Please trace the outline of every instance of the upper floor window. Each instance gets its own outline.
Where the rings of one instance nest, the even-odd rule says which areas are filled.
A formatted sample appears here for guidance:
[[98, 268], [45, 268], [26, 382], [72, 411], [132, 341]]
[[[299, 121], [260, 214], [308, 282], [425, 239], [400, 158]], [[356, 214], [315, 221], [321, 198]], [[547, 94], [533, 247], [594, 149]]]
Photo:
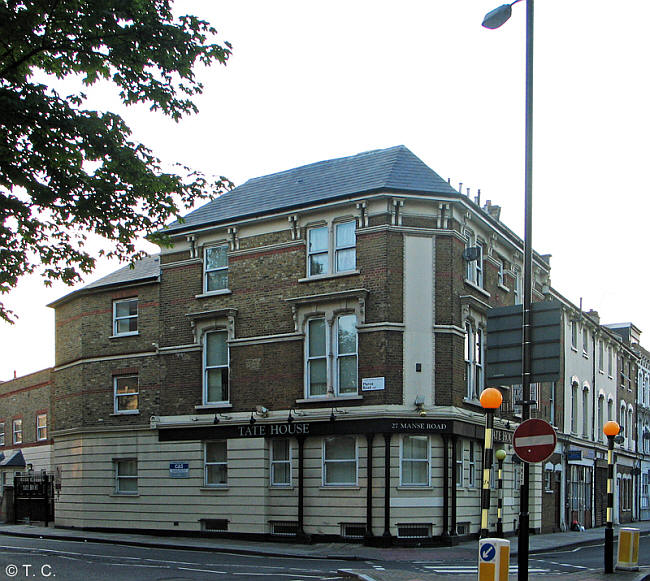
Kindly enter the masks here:
[[5, 444], [5, 426], [4, 422], [0, 422], [0, 446], [4, 446]]
[[613, 367], [613, 355], [612, 348], [611, 346], [607, 348], [608, 358], [608, 376], [612, 377]]
[[[332, 239], [330, 244], [330, 229], [325, 225], [308, 229], [308, 276], [314, 276], [353, 271], [356, 267], [356, 221], [347, 221], [334, 224]], [[332, 263], [334, 268], [329, 268]]]
[[271, 440], [270, 476], [270, 482], [271, 486], [291, 486], [291, 451], [290, 440], [287, 438]]
[[206, 442], [204, 445], [204, 483], [206, 487], [223, 487], [227, 486], [227, 441], [222, 441]]
[[571, 432], [575, 434], [577, 433], [578, 407], [578, 399], [579, 385], [577, 381], [572, 381], [571, 398]]
[[483, 286], [483, 247], [482, 243], [478, 241], [476, 235], [468, 230], [464, 233], [466, 240], [466, 248], [476, 247], [477, 251], [477, 256], [476, 260], [468, 260], [466, 263], [466, 280], [482, 288]]
[[117, 300], [113, 302], [113, 333], [115, 336], [122, 335], [129, 335], [136, 334], [138, 330], [138, 298], [125, 299]]
[[48, 435], [47, 418], [47, 414], [38, 414], [36, 420], [36, 432], [38, 441], [47, 440]]
[[229, 360], [228, 337], [227, 331], [214, 331], [205, 333], [203, 337], [203, 403], [206, 404], [227, 402], [229, 398], [228, 380], [229, 374]]
[[428, 436], [410, 436], [404, 435], [401, 441], [401, 463], [400, 482], [402, 486], [428, 486], [430, 482], [430, 448]]
[[338, 437], [325, 438], [323, 441], [323, 486], [357, 485], [357, 453], [356, 438], [353, 436], [340, 436]]
[[210, 292], [228, 289], [228, 263], [227, 259], [228, 247], [227, 243], [222, 245], [206, 247], [204, 250], [204, 292]]
[[131, 414], [138, 413], [139, 388], [138, 375], [126, 375], [124, 376], [117, 376], [113, 378], [114, 388], [114, 413], [119, 414]]
[[23, 441], [23, 436], [22, 419], [14, 419], [12, 423], [13, 444], [21, 444]]
[[582, 409], [582, 433], [583, 437], [587, 437], [588, 433], [589, 421], [588, 423], [589, 415], [589, 409], [588, 405], [589, 399], [588, 395], [589, 395], [588, 387], [585, 385], [583, 387], [582, 398], [583, 396]]
[[503, 286], [505, 285], [504, 274], [504, 264], [503, 259], [499, 258], [497, 258], [498, 262], [498, 284], [499, 286]]
[[583, 354], [587, 355], [588, 353], [589, 341], [589, 336], [588, 330], [586, 326], [584, 326], [583, 329]]
[[603, 442], [604, 436], [603, 430], [604, 424], [604, 397], [601, 393], [598, 398], [597, 419], [598, 424], [597, 427], [597, 439]]
[[466, 322], [465, 327], [465, 354], [466, 376], [467, 398], [473, 400], [478, 399], [479, 395], [482, 391], [484, 386], [483, 359], [484, 359], [484, 343], [483, 332], [481, 328], [474, 328], [470, 322]]
[[578, 332], [577, 321], [573, 320], [571, 322], [571, 346], [572, 348], [577, 350], [578, 340]]
[[307, 328], [306, 355], [307, 397], [313, 397], [326, 396], [330, 392], [334, 395], [349, 395], [356, 394], [358, 381], [357, 372], [357, 319], [355, 314], [348, 314], [335, 317], [331, 324], [325, 317], [308, 320]]
[[599, 364], [599, 371], [604, 371], [604, 344], [602, 340], [600, 340], [598, 344]]
[[130, 458], [128, 459], [115, 459], [113, 462], [114, 466], [115, 486], [115, 494], [138, 494], [137, 459]]

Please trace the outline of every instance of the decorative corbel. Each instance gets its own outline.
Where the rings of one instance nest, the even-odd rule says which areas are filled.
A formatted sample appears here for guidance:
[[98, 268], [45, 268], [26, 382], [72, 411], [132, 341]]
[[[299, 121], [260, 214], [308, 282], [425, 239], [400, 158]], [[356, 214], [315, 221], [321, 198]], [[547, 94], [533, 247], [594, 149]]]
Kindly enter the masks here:
[[229, 227], [228, 230], [228, 234], [230, 238], [229, 245], [230, 251], [234, 251], [239, 249], [239, 239], [237, 235], [237, 227]]
[[367, 205], [367, 201], [361, 201], [356, 204], [356, 208], [357, 208], [359, 212], [359, 216], [357, 218], [357, 228], [363, 228], [368, 226]]
[[187, 240], [190, 245], [189, 251], [190, 259], [192, 259], [197, 258], [196, 237], [195, 235], [188, 235], [186, 238]]
[[298, 216], [297, 214], [293, 214], [287, 217], [290, 225], [291, 237], [292, 240], [296, 240], [299, 238], [298, 233]]
[[393, 198], [391, 201], [392, 206], [391, 210], [392, 220], [392, 224], [398, 226], [402, 225], [402, 220], [401, 209], [404, 204], [404, 200], [396, 198]]

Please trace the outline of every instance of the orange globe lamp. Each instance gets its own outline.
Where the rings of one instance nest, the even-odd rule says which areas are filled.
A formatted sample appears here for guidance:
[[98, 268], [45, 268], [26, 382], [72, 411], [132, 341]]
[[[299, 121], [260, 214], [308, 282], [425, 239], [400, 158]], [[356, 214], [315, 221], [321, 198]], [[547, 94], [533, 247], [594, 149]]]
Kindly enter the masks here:
[[606, 436], [611, 437], [615, 436], [619, 433], [620, 429], [619, 424], [615, 421], [609, 421], [604, 424], [603, 431]]
[[487, 388], [483, 390], [480, 396], [480, 402], [481, 406], [485, 409], [497, 409], [501, 404], [503, 400], [503, 396], [499, 390], [495, 388]]

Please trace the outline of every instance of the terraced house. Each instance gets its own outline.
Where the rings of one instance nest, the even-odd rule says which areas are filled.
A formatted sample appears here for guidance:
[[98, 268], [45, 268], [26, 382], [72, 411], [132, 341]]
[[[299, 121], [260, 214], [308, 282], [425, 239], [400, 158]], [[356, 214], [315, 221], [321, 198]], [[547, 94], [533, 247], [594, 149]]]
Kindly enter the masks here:
[[[252, 179], [168, 226], [173, 246], [56, 300], [56, 360], [52, 401], [54, 447], [52, 467], [61, 480], [55, 524], [68, 527], [154, 530], [206, 534], [364, 540], [369, 543], [446, 542], [479, 532], [484, 413], [477, 398], [485, 386], [486, 313], [490, 307], [521, 303], [522, 241], [500, 221], [499, 208], [459, 193], [403, 145], [318, 163]], [[515, 391], [503, 386], [504, 404], [495, 425], [495, 443], [509, 452], [505, 470], [504, 531], [513, 533], [518, 522], [520, 466], [512, 460], [512, 433], [518, 422]], [[534, 301], [551, 298], [549, 257], [534, 254]], [[556, 385], [539, 387], [539, 409], [549, 417], [563, 410], [564, 377]], [[534, 466], [531, 487], [539, 501], [532, 504], [531, 527], [542, 530], [543, 466]]]

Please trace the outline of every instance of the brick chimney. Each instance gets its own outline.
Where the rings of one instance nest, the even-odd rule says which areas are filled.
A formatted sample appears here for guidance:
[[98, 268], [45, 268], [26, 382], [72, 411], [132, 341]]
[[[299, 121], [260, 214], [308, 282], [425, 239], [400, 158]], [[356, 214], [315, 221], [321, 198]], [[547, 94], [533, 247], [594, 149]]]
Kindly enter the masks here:
[[499, 205], [492, 205], [491, 200], [487, 200], [485, 205], [483, 209], [493, 218], [498, 221], [500, 220], [500, 216], [501, 208]]

